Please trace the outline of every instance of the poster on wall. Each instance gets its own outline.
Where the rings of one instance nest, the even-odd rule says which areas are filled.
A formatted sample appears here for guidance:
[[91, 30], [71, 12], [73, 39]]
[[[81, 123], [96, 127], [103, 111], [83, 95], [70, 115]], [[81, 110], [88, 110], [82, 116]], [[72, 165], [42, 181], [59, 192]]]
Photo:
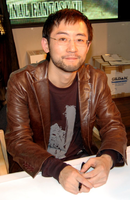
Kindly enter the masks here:
[[9, 17], [11, 21], [11, 24], [23, 24], [36, 23], [40, 23], [44, 22], [49, 14], [53, 13], [58, 10], [60, 10], [66, 8], [71, 8], [76, 9], [80, 11], [86, 15], [90, 20], [105, 19], [114, 19], [118, 18], [118, 0], [79, 0], [75, 1], [71, 0], [69, 1], [65, 1], [35, 0], [18, 0], [20, 1], [14, 0], [6, 0], [8, 12], [9, 12]]

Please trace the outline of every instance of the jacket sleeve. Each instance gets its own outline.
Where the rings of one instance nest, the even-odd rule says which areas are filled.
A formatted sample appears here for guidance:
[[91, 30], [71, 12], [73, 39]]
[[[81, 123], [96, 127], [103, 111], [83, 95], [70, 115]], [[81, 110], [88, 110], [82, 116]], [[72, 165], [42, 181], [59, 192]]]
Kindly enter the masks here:
[[96, 111], [96, 122], [99, 128], [100, 135], [102, 143], [98, 153], [98, 155], [101, 151], [106, 150], [113, 150], [117, 152], [121, 155], [122, 159], [119, 161], [123, 163], [126, 162], [126, 154], [127, 140], [125, 128], [122, 122], [120, 113], [112, 99], [110, 89], [107, 83], [107, 78], [105, 73], [100, 73], [101, 76], [97, 78], [96, 82], [95, 87], [97, 87], [95, 91], [96, 91], [95, 107]]
[[[39, 145], [33, 142], [33, 132], [30, 125], [29, 109], [28, 104], [28, 96], [25, 89], [26, 85], [24, 77], [19, 80], [16, 74], [10, 77], [7, 88], [7, 130], [5, 136], [7, 146], [7, 150], [9, 153], [13, 158], [13, 160], [19, 164], [21, 168], [31, 175], [33, 178], [40, 171], [44, 161], [52, 155], [50, 154], [43, 148]], [[24, 88], [23, 86], [24, 84], [25, 86]]]

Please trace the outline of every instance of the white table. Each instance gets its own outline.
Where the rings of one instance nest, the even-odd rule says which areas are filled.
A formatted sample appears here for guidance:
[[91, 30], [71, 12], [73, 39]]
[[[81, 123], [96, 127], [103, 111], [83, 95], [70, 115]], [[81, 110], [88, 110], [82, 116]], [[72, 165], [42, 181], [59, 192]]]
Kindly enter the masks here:
[[[3, 200], [38, 200], [42, 199], [51, 200], [49, 199], [58, 200], [64, 199], [69, 200], [85, 199], [94, 200], [130, 200], [130, 165], [129, 167], [130, 161], [130, 147], [128, 147], [127, 150], [128, 164], [123, 167], [116, 167], [110, 171], [110, 174], [108, 180], [106, 184], [98, 188], [94, 188], [88, 193], [83, 193], [76, 195], [74, 195], [64, 190], [60, 184], [53, 178], [45, 178], [41, 176], [40, 172], [34, 179], [25, 172], [22, 172], [16, 173], [0, 176], [0, 199]], [[76, 168], [79, 169], [82, 161], [87, 161], [88, 157], [84, 157], [86, 158], [77, 159], [72, 161], [67, 162], [71, 164]]]

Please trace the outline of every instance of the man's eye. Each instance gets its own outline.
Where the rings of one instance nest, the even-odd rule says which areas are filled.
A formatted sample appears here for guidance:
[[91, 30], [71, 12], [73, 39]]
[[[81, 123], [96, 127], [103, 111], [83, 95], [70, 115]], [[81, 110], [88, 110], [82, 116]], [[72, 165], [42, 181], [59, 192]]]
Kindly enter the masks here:
[[75, 40], [79, 43], [84, 43], [86, 41], [84, 40], [79, 38], [80, 39]]
[[65, 38], [59, 38], [58, 40], [61, 42], [66, 42], [68, 40]]

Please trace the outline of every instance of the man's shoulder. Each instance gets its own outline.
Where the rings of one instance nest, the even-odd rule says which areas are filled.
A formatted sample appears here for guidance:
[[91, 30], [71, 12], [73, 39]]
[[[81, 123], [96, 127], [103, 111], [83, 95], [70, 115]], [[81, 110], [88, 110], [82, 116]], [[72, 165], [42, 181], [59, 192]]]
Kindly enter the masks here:
[[80, 69], [79, 74], [80, 79], [87, 79], [85, 80], [90, 79], [92, 79], [96, 77], [106, 77], [106, 76], [105, 72], [100, 69], [96, 68], [95, 68], [89, 64], [86, 64]]
[[44, 76], [46, 70], [47, 62], [45, 59], [44, 61], [38, 62], [40, 63], [35, 63], [27, 65], [26, 66], [15, 71], [11, 73], [10, 77], [11, 79], [16, 78], [20, 79], [21, 78], [22, 78], [28, 74], [31, 76], [37, 77], [37, 78], [42, 75]]
[[93, 65], [85, 64], [85, 68], [86, 66], [90, 72], [91, 73], [96, 74], [100, 74], [104, 75], [106, 73], [104, 71], [98, 68], [91, 66]]

